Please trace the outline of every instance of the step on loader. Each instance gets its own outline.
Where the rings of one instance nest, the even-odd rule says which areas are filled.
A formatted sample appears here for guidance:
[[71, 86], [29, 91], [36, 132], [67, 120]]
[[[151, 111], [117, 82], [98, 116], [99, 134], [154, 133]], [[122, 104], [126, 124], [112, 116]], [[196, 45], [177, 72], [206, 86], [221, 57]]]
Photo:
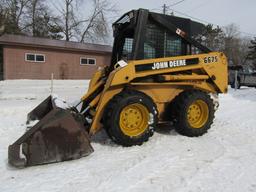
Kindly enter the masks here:
[[185, 136], [194, 137], [200, 136], [207, 132], [213, 121], [217, 105], [216, 98], [218, 94], [227, 92], [227, 59], [223, 53], [212, 51], [192, 38], [201, 33], [204, 25], [187, 19], [150, 12], [144, 9], [130, 11], [125, 14], [113, 24], [114, 40], [111, 64], [103, 69], [99, 69], [94, 75], [90, 82], [88, 91], [81, 99], [79, 104], [65, 108], [60, 105], [56, 105], [55, 98], [50, 96], [38, 106], [28, 114], [28, 121], [38, 121], [35, 125], [29, 128], [16, 142], [9, 146], [9, 163], [14, 166], [21, 167], [51, 163], [76, 159], [88, 155], [94, 151], [90, 143], [90, 137], [95, 134], [103, 127], [111, 139], [118, 144], [125, 146], [141, 145], [152, 136], [158, 123], [163, 122], [172, 122], [177, 132]]

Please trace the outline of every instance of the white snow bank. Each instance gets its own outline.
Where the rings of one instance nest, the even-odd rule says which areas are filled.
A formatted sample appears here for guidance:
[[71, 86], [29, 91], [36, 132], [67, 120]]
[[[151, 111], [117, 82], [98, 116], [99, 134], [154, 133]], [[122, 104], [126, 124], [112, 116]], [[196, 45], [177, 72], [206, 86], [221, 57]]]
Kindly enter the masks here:
[[52, 100], [56, 106], [57, 107], [64, 109], [67, 109], [71, 107], [71, 105], [65, 101], [65, 100], [61, 98], [57, 95], [55, 94], [50, 95], [52, 96]]
[[[49, 95], [49, 81], [31, 81], [25, 80], [23, 81], [12, 81], [0, 82], [2, 94], [10, 93], [14, 98], [26, 93], [35, 95], [36, 100], [28, 100], [24, 98], [19, 100], [12, 99], [0, 100], [0, 170], [1, 174], [0, 181], [0, 191], [9, 192], [13, 191], [26, 192], [39, 192], [102, 191], [128, 192], [133, 191], [137, 192], [152, 191], [205, 192], [223, 191], [227, 192], [256, 191], [256, 142], [255, 138], [256, 132], [256, 89], [243, 87], [236, 91], [230, 90], [229, 94], [220, 96], [220, 106], [216, 114], [216, 118], [212, 127], [206, 135], [196, 138], [190, 138], [179, 135], [168, 127], [159, 128], [152, 138], [145, 145], [126, 148], [117, 145], [110, 141], [104, 131], [94, 136], [92, 142], [95, 152], [89, 156], [78, 160], [48, 165], [32, 167], [20, 170], [7, 166], [7, 147], [24, 133], [26, 114]], [[57, 94], [70, 102], [79, 99], [88, 87], [88, 82], [80, 81], [57, 81], [54, 89]]]

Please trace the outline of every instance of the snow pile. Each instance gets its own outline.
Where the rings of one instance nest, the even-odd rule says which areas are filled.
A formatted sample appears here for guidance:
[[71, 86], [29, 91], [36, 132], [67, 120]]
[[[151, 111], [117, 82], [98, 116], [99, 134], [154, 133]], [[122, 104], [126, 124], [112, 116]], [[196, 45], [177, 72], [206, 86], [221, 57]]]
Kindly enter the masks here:
[[56, 106], [57, 107], [64, 109], [72, 108], [71, 107], [71, 105], [65, 101], [65, 100], [61, 98], [57, 95], [55, 94], [50, 95], [52, 96], [52, 101]]
[[[134, 191], [138, 192], [151, 191], [174, 191], [185, 192], [189, 191], [196, 192], [205, 191], [210, 192], [223, 191], [227, 192], [256, 191], [256, 142], [255, 138], [256, 132], [256, 89], [243, 87], [238, 91], [230, 90], [229, 94], [220, 96], [220, 105], [213, 126], [206, 135], [198, 138], [190, 138], [179, 135], [169, 127], [159, 127], [153, 137], [145, 145], [126, 148], [117, 145], [110, 141], [103, 131], [93, 137], [92, 142], [95, 152], [89, 156], [78, 160], [49, 165], [39, 166], [18, 170], [7, 165], [7, 146], [12, 143], [23, 134], [26, 120], [26, 114], [49, 95], [49, 81], [31, 81], [25, 80], [23, 81], [10, 81], [0, 82], [0, 169], [1, 174], [0, 181], [0, 191], [39, 192], [45, 191], [49, 192], [92, 191], [120, 191], [127, 192]], [[88, 82], [80, 81], [59, 81], [55, 83], [54, 92], [70, 102], [77, 100], [81, 97], [88, 86]], [[26, 99], [26, 93], [34, 95], [32, 100]], [[1, 95], [5, 95], [3, 100]]]

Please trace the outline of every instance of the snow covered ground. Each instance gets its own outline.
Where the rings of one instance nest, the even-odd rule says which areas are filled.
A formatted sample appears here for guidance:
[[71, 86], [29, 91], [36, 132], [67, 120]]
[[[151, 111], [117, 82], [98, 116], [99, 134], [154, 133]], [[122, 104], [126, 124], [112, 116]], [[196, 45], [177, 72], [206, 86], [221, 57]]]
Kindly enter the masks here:
[[[210, 192], [223, 191], [227, 192], [256, 191], [256, 89], [244, 87], [240, 90], [235, 91], [230, 89], [228, 95], [220, 95], [220, 107], [216, 114], [216, 118], [212, 127], [206, 135], [198, 138], [190, 138], [179, 135], [173, 130], [167, 128], [159, 129], [149, 141], [142, 146], [124, 148], [111, 142], [103, 131], [94, 137], [92, 142], [95, 152], [89, 156], [78, 160], [48, 165], [17, 169], [7, 166], [7, 147], [24, 133], [27, 113], [49, 95], [50, 89], [50, 81], [38, 81], [23, 80], [19, 81], [8, 81], [0, 82], [0, 192], [14, 191], [25, 192], [50, 192], [54, 191], [61, 192], [110, 191], [121, 192], [140, 191], [159, 191], [196, 192], [205, 191]], [[54, 93], [70, 102], [78, 99], [88, 87], [88, 81], [54, 81]]]

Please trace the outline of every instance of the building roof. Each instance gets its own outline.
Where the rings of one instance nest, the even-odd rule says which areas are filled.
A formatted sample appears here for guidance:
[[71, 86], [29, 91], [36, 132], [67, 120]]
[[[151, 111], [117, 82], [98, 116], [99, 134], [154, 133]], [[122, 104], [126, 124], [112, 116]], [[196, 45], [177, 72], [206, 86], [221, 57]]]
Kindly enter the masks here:
[[112, 47], [108, 45], [93, 44], [89, 43], [84, 43], [68, 41], [60, 40], [56, 40], [45, 38], [31, 37], [27, 36], [17, 35], [3, 34], [5, 35], [0, 36], [0, 44], [5, 45], [13, 45], [17, 46], [17, 45], [21, 46], [32, 47], [42, 48], [53, 49], [67, 50], [74, 51], [84, 51], [88, 52], [105, 53], [111, 53], [112, 51]]

